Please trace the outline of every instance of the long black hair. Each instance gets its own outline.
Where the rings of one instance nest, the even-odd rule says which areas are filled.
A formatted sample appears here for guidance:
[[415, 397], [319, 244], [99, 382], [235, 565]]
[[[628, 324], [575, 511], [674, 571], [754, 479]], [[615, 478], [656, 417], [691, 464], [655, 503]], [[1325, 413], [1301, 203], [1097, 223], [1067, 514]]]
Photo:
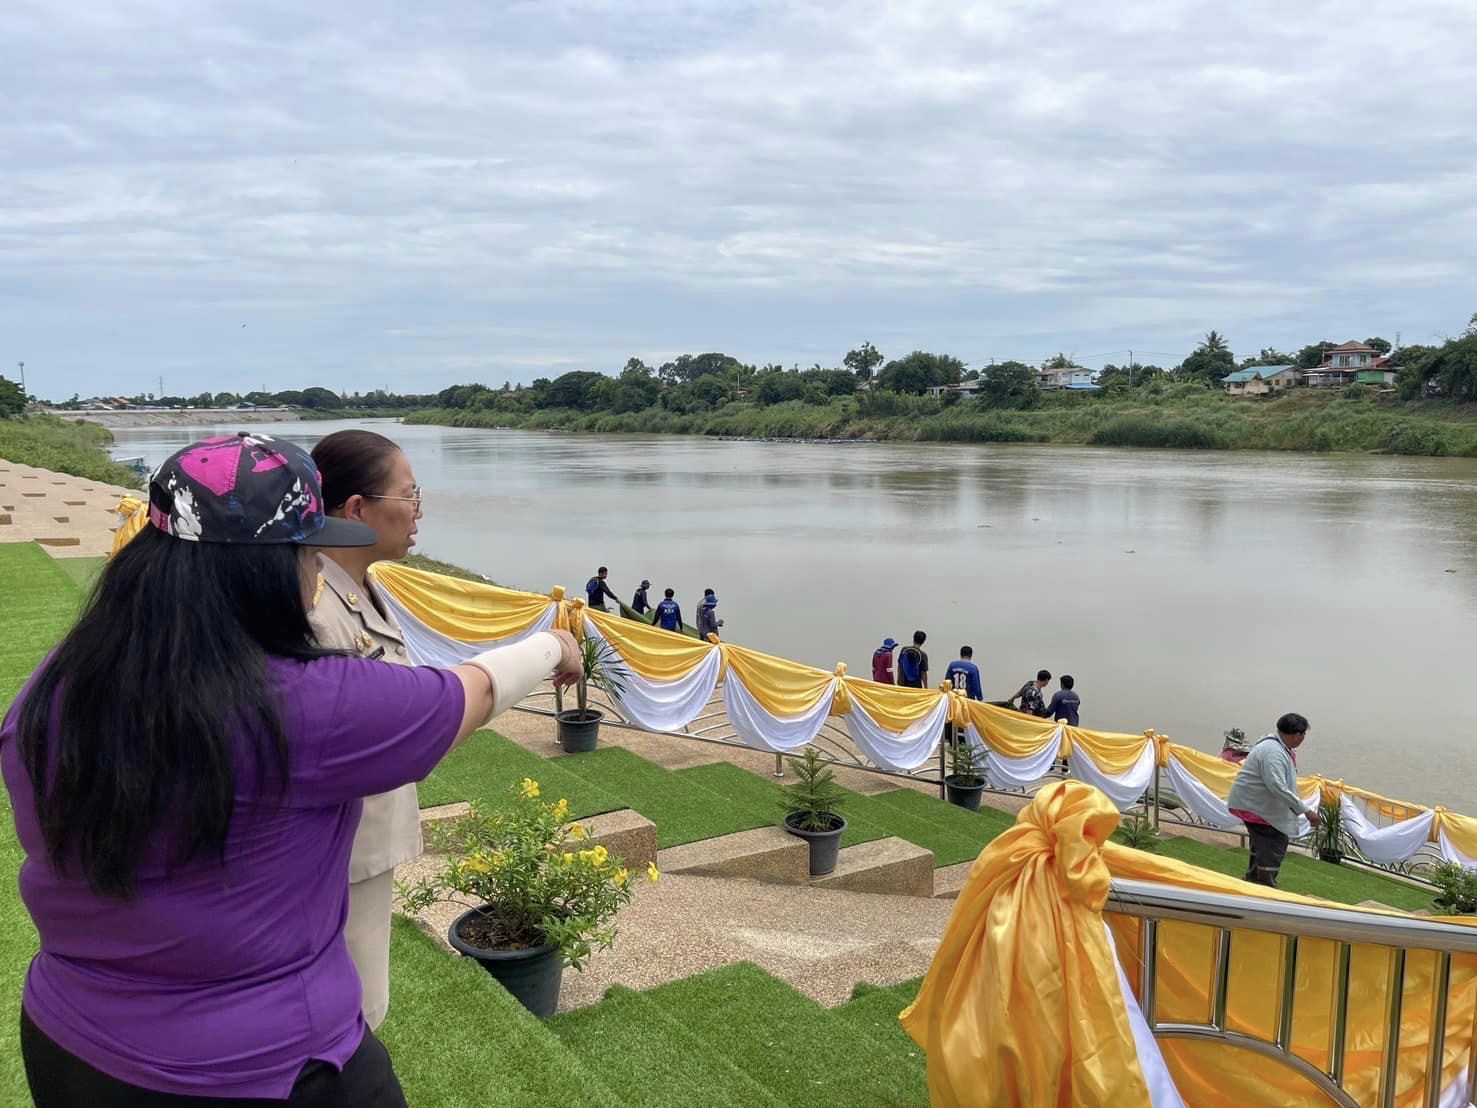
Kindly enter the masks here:
[[[301, 585], [297, 545], [250, 546], [181, 541], [148, 525], [108, 563], [80, 619], [39, 673], [18, 715], [18, 750], [29, 777], [49, 862], [58, 873], [76, 867], [98, 895], [131, 898], [141, 864], [158, 848], [170, 867], [204, 856], [223, 861], [240, 770], [254, 775], [263, 794], [280, 797], [288, 782], [289, 750], [267, 668], [267, 657], [316, 658]], [[167, 824], [169, 840], [157, 841]]]

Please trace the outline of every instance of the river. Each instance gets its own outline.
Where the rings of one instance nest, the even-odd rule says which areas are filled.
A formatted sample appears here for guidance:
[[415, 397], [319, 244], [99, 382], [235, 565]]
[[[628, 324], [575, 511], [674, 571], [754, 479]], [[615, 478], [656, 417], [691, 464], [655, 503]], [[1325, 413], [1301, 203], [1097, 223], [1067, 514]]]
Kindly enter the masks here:
[[[624, 599], [644, 575], [660, 590], [672, 586], [690, 621], [704, 586], [715, 587], [731, 641], [828, 669], [840, 660], [864, 676], [875, 644], [924, 628], [935, 682], [962, 642], [973, 646], [989, 698], [1005, 698], [1042, 667], [1076, 677], [1084, 727], [1137, 732], [1149, 727], [1211, 752], [1233, 724], [1259, 735], [1284, 711], [1302, 711], [1313, 723], [1300, 766], [1394, 797], [1477, 812], [1470, 797], [1477, 704], [1469, 695], [1477, 623], [1477, 460], [944, 444], [816, 444], [477, 430], [366, 421], [254, 426], [306, 444], [345, 426], [372, 426], [404, 445], [427, 497], [417, 550], [473, 569], [510, 586], [542, 591], [561, 583], [575, 595], [600, 563]], [[114, 453], [154, 462], [219, 428], [118, 428]]]

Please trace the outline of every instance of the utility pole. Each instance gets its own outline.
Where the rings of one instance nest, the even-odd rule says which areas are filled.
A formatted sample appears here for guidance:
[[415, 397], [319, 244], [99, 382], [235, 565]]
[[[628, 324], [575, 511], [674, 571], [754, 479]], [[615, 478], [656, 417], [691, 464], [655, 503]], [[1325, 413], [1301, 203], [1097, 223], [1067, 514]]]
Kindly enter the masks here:
[[1133, 388], [1133, 380], [1134, 358], [1133, 350], [1131, 348], [1128, 350], [1129, 356], [1129, 372], [1130, 388]]
[[24, 361], [19, 361], [18, 365], [20, 377], [20, 385], [23, 396], [27, 395], [26, 394], [25, 371], [24, 373], [25, 365]]

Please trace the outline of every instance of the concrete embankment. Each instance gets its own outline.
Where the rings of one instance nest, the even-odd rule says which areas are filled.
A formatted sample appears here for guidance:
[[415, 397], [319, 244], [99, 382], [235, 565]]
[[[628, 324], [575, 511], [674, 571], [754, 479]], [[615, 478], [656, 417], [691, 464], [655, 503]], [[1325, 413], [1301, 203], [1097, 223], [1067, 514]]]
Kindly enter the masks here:
[[228, 409], [192, 409], [182, 410], [84, 411], [52, 410], [47, 413], [67, 420], [92, 422], [111, 429], [159, 426], [188, 426], [297, 421], [302, 418], [297, 410], [288, 408], [260, 408], [250, 410]]

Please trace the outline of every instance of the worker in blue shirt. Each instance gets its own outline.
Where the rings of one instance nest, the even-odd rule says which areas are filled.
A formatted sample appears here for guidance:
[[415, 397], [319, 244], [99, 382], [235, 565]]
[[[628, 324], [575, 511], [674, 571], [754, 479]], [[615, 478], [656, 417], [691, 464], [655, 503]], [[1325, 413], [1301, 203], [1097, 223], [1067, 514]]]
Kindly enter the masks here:
[[607, 583], [608, 568], [604, 566], [600, 566], [595, 576], [591, 577], [585, 586], [588, 606], [594, 610], [607, 611], [604, 601], [608, 598], [619, 605], [618, 599]]
[[683, 626], [683, 622], [680, 608], [674, 598], [674, 592], [673, 588], [666, 588], [664, 595], [664, 599], [658, 603], [655, 609], [654, 623], [666, 630], [680, 632]]
[[953, 688], [963, 691], [970, 700], [983, 700], [980, 672], [977, 665], [972, 660], [972, 647], [966, 645], [959, 649], [960, 658], [950, 663], [945, 672], [945, 679]]
[[713, 588], [707, 588], [697, 610], [697, 628], [700, 638], [706, 640], [709, 634], [716, 634], [725, 621], [717, 618], [716, 613], [718, 599]]

